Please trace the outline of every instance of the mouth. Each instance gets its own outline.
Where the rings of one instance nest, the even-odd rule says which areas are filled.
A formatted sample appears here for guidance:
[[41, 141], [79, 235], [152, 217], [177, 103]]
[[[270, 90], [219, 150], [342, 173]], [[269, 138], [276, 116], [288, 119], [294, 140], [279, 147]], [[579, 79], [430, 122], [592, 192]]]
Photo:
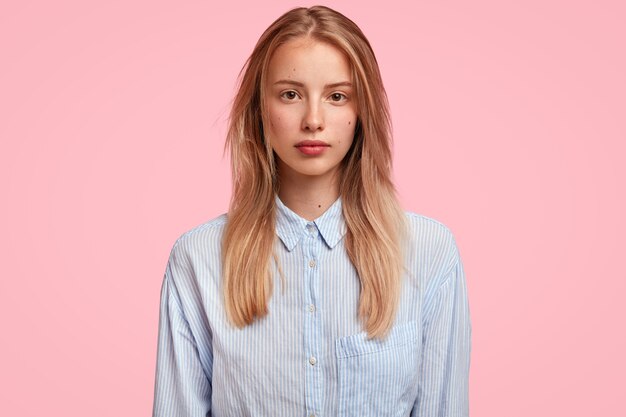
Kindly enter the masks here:
[[296, 144], [295, 147], [325, 147], [330, 146], [329, 144], [323, 141], [317, 140], [305, 140]]
[[315, 141], [309, 140], [298, 142], [295, 146], [299, 151], [306, 155], [314, 156], [315, 155], [319, 155], [331, 146], [327, 143], [322, 141], [316, 140]]

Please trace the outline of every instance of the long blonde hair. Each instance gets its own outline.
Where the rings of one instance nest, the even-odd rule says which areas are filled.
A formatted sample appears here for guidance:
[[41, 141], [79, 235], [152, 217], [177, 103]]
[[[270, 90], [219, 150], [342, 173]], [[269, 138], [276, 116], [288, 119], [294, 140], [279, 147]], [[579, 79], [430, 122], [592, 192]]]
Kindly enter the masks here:
[[268, 314], [268, 300], [272, 293], [271, 258], [278, 262], [273, 247], [276, 238], [275, 223], [275, 196], [280, 185], [273, 152], [262, 126], [269, 126], [264, 87], [269, 61], [277, 47], [293, 39], [304, 37], [331, 44], [344, 52], [350, 62], [358, 112], [353, 144], [341, 164], [341, 176], [339, 187], [346, 227], [345, 245], [348, 255], [358, 274], [361, 285], [358, 315], [370, 337], [384, 338], [393, 324], [399, 300], [404, 257], [402, 250], [406, 226], [404, 213], [397, 200], [395, 188], [391, 180], [392, 156], [391, 152], [392, 132], [388, 101], [374, 53], [368, 41], [356, 24], [342, 14], [324, 6], [295, 8], [282, 15], [263, 33], [239, 74], [238, 89], [231, 108], [225, 149], [229, 149], [231, 156], [233, 188], [222, 244], [223, 291], [227, 316], [234, 325], [243, 327]]

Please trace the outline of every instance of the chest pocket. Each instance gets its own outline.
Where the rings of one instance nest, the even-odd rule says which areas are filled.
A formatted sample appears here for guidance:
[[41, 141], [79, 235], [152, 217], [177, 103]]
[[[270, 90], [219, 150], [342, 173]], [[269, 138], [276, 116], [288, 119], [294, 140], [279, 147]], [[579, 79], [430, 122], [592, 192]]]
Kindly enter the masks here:
[[367, 333], [363, 332], [336, 339], [336, 354], [338, 378], [338, 415], [342, 417], [355, 416], [399, 417], [409, 415], [417, 395], [421, 339], [418, 322], [413, 321], [393, 326], [385, 340], [367, 339]]

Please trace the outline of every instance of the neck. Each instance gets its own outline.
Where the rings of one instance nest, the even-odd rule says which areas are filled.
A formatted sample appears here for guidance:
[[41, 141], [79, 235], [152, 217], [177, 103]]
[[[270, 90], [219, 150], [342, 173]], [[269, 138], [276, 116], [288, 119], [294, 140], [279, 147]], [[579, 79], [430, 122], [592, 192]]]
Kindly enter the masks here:
[[314, 220], [320, 216], [336, 201], [339, 196], [339, 185], [336, 173], [329, 173], [328, 175], [320, 176], [292, 175], [281, 177], [278, 195], [282, 202], [290, 209], [301, 217], [309, 221]]

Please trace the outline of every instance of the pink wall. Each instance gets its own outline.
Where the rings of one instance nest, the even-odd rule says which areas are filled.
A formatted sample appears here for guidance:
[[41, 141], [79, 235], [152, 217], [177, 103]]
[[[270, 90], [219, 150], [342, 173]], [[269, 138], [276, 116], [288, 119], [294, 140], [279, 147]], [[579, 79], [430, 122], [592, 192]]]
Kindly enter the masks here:
[[[2, 196], [0, 223], [3, 276], [0, 280], [0, 397], [0, 416], [149, 416], [152, 404], [160, 284], [171, 245], [180, 233], [225, 211], [231, 183], [228, 160], [222, 157], [226, 120], [237, 74], [264, 28], [283, 12], [301, 3], [274, 0], [268, 7], [231, 1], [217, 8], [206, 1], [115, 1], [101, 2], [67, 1], [13, 1], [0, 5], [0, 181]], [[474, 334], [471, 376], [471, 415], [481, 417], [625, 415], [623, 395], [625, 364], [626, 275], [624, 268], [626, 149], [626, 6], [620, 1], [489, 1], [389, 2], [383, 7], [352, 0], [327, 3], [360, 24], [377, 53], [390, 99], [395, 130], [395, 176], [404, 207], [441, 220], [456, 233], [467, 273]]]

